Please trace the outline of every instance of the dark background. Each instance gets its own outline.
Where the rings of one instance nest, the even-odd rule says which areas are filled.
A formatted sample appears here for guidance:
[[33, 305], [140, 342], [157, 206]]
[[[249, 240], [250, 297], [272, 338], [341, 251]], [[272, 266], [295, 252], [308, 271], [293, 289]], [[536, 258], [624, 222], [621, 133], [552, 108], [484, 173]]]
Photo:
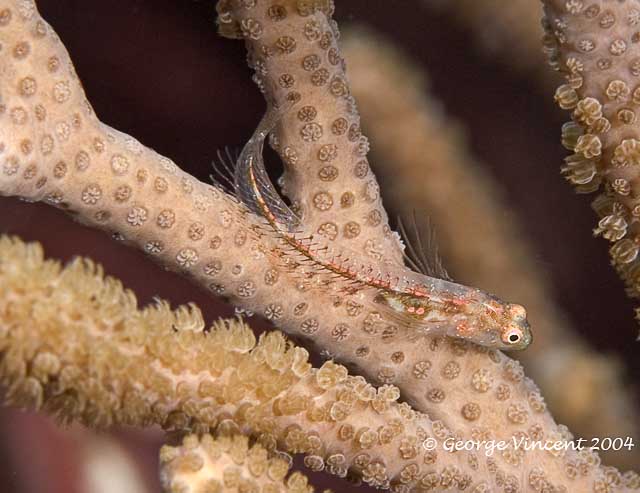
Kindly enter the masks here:
[[[406, 2], [354, 0], [338, 2], [336, 17], [342, 27], [349, 22], [365, 23], [387, 35], [428, 71], [432, 92], [441, 99], [448, 113], [465, 123], [472, 150], [504, 189], [505, 195], [521, 221], [537, 255], [536, 260], [548, 274], [554, 291], [547, 294], [565, 310], [574, 326], [600, 351], [614, 353], [624, 358], [630, 382], [640, 378], [640, 360], [635, 340], [638, 329], [633, 319], [634, 303], [625, 297], [623, 285], [608, 264], [607, 242], [591, 237], [596, 218], [588, 205], [592, 197], [575, 195], [558, 171], [565, 151], [559, 144], [560, 126], [568, 117], [554, 107], [551, 88], [545, 89], [536, 77], [524, 74], [481, 54], [471, 33], [411, 1], [412, 8], [397, 8]], [[264, 100], [250, 80], [243, 43], [216, 36], [214, 2], [175, 0], [112, 0], [108, 1], [38, 0], [42, 16], [51, 23], [67, 47], [92, 104], [102, 121], [133, 135], [200, 179], [207, 181], [215, 151], [227, 145], [240, 146], [248, 138], [264, 110]], [[119, 277], [146, 304], [154, 295], [169, 299], [174, 305], [194, 301], [204, 310], [206, 320], [233, 313], [233, 309], [215, 300], [177, 276], [160, 270], [141, 254], [117, 245], [103, 234], [75, 224], [61, 212], [44, 205], [21, 203], [14, 199], [0, 198], [0, 231], [43, 242], [48, 256], [65, 259], [84, 254], [103, 264], [107, 273]], [[77, 482], [83, 431], [61, 431], [44, 418], [6, 409], [0, 413], [0, 429], [5, 437], [0, 443], [0, 490], [19, 492], [85, 492]], [[156, 454], [162, 435], [135, 431], [119, 431], [114, 433], [139, 464], [150, 485], [156, 480]], [[262, 329], [268, 326], [256, 318], [251, 325]], [[383, 191], [394, 183], [381, 183]]]

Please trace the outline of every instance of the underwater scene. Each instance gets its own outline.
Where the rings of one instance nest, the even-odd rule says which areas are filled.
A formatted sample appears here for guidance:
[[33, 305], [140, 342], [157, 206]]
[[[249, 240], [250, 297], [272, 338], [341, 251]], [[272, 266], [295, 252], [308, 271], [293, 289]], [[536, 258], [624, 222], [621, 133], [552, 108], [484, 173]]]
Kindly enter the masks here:
[[0, 491], [20, 493], [297, 493], [359, 491], [502, 493], [640, 493], [640, 45], [639, 0], [114, 0], [106, 2], [63, 0], [0, 0], [0, 433]]

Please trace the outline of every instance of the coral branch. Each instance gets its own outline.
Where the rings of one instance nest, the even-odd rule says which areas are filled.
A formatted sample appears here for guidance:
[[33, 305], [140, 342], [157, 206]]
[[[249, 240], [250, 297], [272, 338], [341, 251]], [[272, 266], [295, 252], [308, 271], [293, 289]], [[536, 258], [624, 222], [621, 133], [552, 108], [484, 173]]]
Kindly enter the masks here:
[[164, 446], [160, 451], [161, 477], [164, 489], [169, 493], [198, 493], [205, 492], [216, 493], [221, 492], [238, 493], [248, 491], [281, 492], [288, 493], [310, 493], [314, 491], [303, 474], [295, 472], [287, 477], [290, 468], [289, 461], [279, 457], [270, 457], [270, 452], [259, 444], [249, 445], [249, 439], [242, 435], [214, 438], [208, 434], [200, 438], [196, 435], [187, 435], [179, 447]]
[[[113, 278], [104, 278], [100, 267], [80, 258], [62, 270], [60, 263], [44, 260], [41, 247], [0, 236], [0, 375], [8, 387], [7, 402], [49, 411], [64, 421], [78, 420], [87, 425], [100, 428], [116, 424], [144, 426], [159, 424], [170, 430], [191, 430], [202, 432], [229, 427], [257, 435], [272, 448], [276, 443], [285, 451], [306, 454], [306, 466], [344, 476], [349, 468], [367, 483], [377, 486], [430, 484], [448, 480], [460, 486], [471, 486], [474, 469], [462, 454], [446, 454], [441, 445], [426, 453], [420, 443], [439, 434], [438, 428], [407, 405], [395, 402], [399, 395], [398, 388], [386, 385], [377, 390], [360, 377], [349, 376], [345, 368], [330, 361], [314, 370], [308, 362], [306, 350], [290, 344], [276, 331], [261, 338], [257, 344], [250, 328], [238, 321], [219, 322], [206, 332], [200, 311], [193, 306], [171, 311], [165, 301], [139, 311], [134, 295]], [[417, 460], [427, 465], [421, 470]]]
[[246, 42], [250, 66], [256, 70], [254, 78], [268, 100], [283, 105], [286, 100], [297, 101], [293, 109], [285, 115], [272, 140], [272, 144], [279, 153], [286, 167], [284, 189], [291, 198], [295, 209], [302, 213], [307, 231], [318, 233], [331, 242], [335, 240], [378, 261], [384, 259], [402, 265], [402, 256], [396, 236], [392, 236], [380, 198], [378, 182], [370, 170], [366, 156], [369, 149], [368, 139], [361, 133], [359, 116], [345, 76], [344, 64], [337, 46], [338, 31], [336, 22], [330, 20], [334, 2], [327, 0], [302, 2], [289, 0], [273, 3], [261, 3], [230, 0], [218, 2], [220, 33], [226, 36], [243, 38]]
[[[638, 415], [617, 362], [590, 349], [570, 326], [549, 295], [551, 289], [518, 225], [503, 212], [509, 209], [496, 184], [473, 158], [457, 123], [447, 116], [429, 93], [426, 82], [414, 64], [381, 35], [358, 28], [343, 34], [342, 49], [348, 64], [353, 93], [361, 105], [364, 126], [374, 140], [374, 168], [382, 183], [392, 183], [387, 189], [383, 186], [387, 203], [405, 217], [411, 217], [412, 210], [421, 211], [416, 218], [425, 231], [430, 227], [427, 217], [436, 225], [439, 246], [446, 260], [447, 267], [464, 276], [466, 281], [502, 296], [519, 300], [525, 305], [535, 331], [535, 344], [518, 355], [543, 391], [555, 415], [582, 436], [639, 436], [633, 417]], [[607, 453], [607, 459], [630, 465], [638, 463], [638, 451], [625, 451]], [[571, 381], [565, 388], [557, 387], [558, 380]]]
[[579, 193], [594, 192], [604, 185], [602, 193], [594, 200], [593, 207], [601, 218], [594, 233], [602, 236], [613, 243], [610, 252], [612, 263], [628, 286], [628, 294], [635, 298], [640, 297], [640, 239], [638, 228], [640, 213], [640, 195], [638, 167], [640, 163], [640, 133], [638, 128], [637, 105], [640, 101], [640, 89], [638, 85], [640, 69], [637, 27], [640, 22], [640, 10], [628, 2], [613, 3], [600, 1], [593, 2], [549, 0], [545, 4], [545, 16], [546, 41], [552, 67], [565, 75], [567, 81], [556, 90], [555, 99], [561, 108], [572, 111], [572, 120], [564, 125], [562, 131], [562, 144], [575, 153], [566, 158], [562, 171]]
[[[534, 384], [524, 377], [521, 366], [501, 353], [464, 343], [406, 333], [372, 307], [372, 292], [345, 297], [310, 289], [308, 284], [294, 279], [263, 252], [271, 246], [265, 241], [253, 241], [252, 221], [230, 198], [179, 170], [171, 161], [142, 146], [129, 137], [101, 124], [89, 109], [64, 47], [36, 12], [31, 1], [3, 0], [0, 6], [0, 41], [11, 55], [1, 58], [0, 85], [6, 110], [2, 120], [4, 160], [0, 177], [0, 193], [30, 200], [45, 200], [72, 213], [78, 220], [114, 233], [114, 237], [144, 249], [167, 267], [178, 271], [218, 294], [227, 294], [233, 302], [266, 315], [291, 333], [310, 338], [324, 350], [349, 363], [370, 380], [385, 384], [397, 383], [409, 403], [432, 416], [434, 422], [421, 415], [424, 431], [437, 439], [439, 448], [446, 439], [510, 440], [526, 437], [536, 440], [560, 440], [570, 437], [566, 429], [555, 424]], [[411, 468], [399, 476], [404, 482], [427, 481], [424, 488], [465, 487], [474, 482], [477, 493], [498, 488], [512, 492], [528, 488], [538, 491], [630, 490], [639, 486], [637, 476], [601, 467], [598, 456], [591, 450], [551, 452], [508, 448], [491, 456], [477, 450], [431, 453], [410, 442]], [[192, 331], [180, 331], [174, 340], [156, 349], [164, 364], [176, 373], [151, 365], [139, 378], [158, 374], [167, 378], [189, 372], [186, 390], [193, 396], [200, 371], [207, 375], [216, 340]], [[359, 464], [364, 479], [379, 486], [400, 473], [402, 455], [396, 443], [387, 451], [382, 444], [375, 459], [362, 451]], [[184, 415], [189, 411], [204, 419], [211, 415], [212, 406], [191, 408], [191, 402], [179, 400], [184, 385], [172, 390], [161, 377], [159, 398], [180, 409], [170, 416], [166, 407], [153, 407], [156, 418], [167, 426], [184, 428], [191, 422]], [[370, 425], [359, 414], [355, 425], [347, 429], [349, 440], [355, 439], [360, 446], [384, 440], [382, 430], [411, 409], [400, 404], [374, 416]], [[287, 418], [292, 425], [306, 425], [319, 416], [315, 411], [302, 414], [293, 398], [285, 403], [296, 409], [297, 416]], [[262, 431], [275, 425], [258, 412], [242, 414], [243, 421]], [[98, 358], [89, 362], [92, 370], [117, 371], [121, 355], [116, 351], [115, 360]], [[280, 30], [279, 19], [266, 16], [262, 28], [268, 39]], [[314, 8], [324, 2], [298, 0], [295, 9], [311, 8], [312, 16], [325, 15]], [[323, 419], [338, 399], [332, 392], [323, 392], [326, 406], [321, 412]], [[376, 394], [383, 401], [396, 396], [394, 388], [384, 387]], [[105, 417], [113, 414], [112, 401], [97, 401]], [[342, 372], [333, 362], [326, 367], [330, 380]], [[281, 130], [278, 146], [287, 147], [290, 133]], [[232, 397], [247, 388], [234, 382], [229, 386]], [[261, 13], [283, 2], [260, 2]], [[280, 383], [267, 368], [263, 374], [273, 386]], [[115, 414], [129, 420], [136, 417], [125, 408]], [[247, 0], [240, 15], [256, 7], [256, 2]], [[406, 432], [418, 438], [426, 436], [417, 427]], [[293, 446], [309, 449], [295, 440], [302, 435], [292, 431]], [[327, 431], [323, 421], [316, 429], [320, 437]], [[374, 431], [352, 435], [364, 425]], [[97, 392], [109, 394], [112, 388], [108, 383]], [[345, 381], [365, 383], [354, 376]], [[313, 452], [319, 441], [309, 441]], [[47, 343], [34, 338], [29, 344]], [[254, 377], [247, 385], [259, 383]]]
[[[79, 221], [111, 233], [113, 238], [137, 246], [168, 268], [189, 276], [213, 294], [226, 296], [245, 308], [262, 314], [301, 336], [313, 339], [321, 346], [350, 360], [358, 350], [382, 361], [389, 359], [389, 346], [378, 352], [367, 343], [350, 336], [355, 330], [343, 320], [348, 315], [355, 326], [366, 317], [361, 303], [347, 303], [323, 293], [306, 296], [307, 284], [290, 276], [266, 253], [269, 244], [257, 244], [253, 239], [251, 218], [243, 213], [237, 202], [213, 187], [200, 182], [180, 169], [170, 160], [141, 145], [138, 141], [101, 123], [92, 111], [64, 48], [49, 26], [30, 8], [26, 13], [14, 8], [5, 10], [7, 20], [0, 28], [0, 42], [21, 55], [2, 58], [0, 85], [2, 89], [2, 166], [0, 170], [0, 194], [18, 196], [31, 201], [41, 200], [65, 210]], [[34, 81], [35, 94], [25, 94], [23, 88]], [[24, 5], [17, 1], [0, 5]]]

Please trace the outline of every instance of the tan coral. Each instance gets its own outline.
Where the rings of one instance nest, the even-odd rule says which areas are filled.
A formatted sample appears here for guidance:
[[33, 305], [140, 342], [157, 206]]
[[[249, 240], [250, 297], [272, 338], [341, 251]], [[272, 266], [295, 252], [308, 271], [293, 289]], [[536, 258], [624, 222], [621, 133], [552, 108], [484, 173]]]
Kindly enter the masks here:
[[[255, 242], [252, 224], [235, 201], [212, 186], [200, 182], [182, 171], [169, 159], [142, 145], [136, 140], [101, 123], [92, 111], [64, 48], [51, 28], [31, 9], [27, 17], [21, 16], [18, 9], [7, 10], [13, 12], [0, 30], [0, 42], [8, 46], [29, 42], [29, 56], [20, 58], [2, 58], [1, 95], [7, 109], [0, 117], [4, 131], [0, 138], [0, 194], [20, 196], [28, 200], [41, 200], [65, 210], [84, 223], [107, 231], [117, 240], [134, 244], [167, 267], [190, 277], [214, 294], [228, 297], [249, 310], [260, 313], [347, 360], [354, 360], [358, 351], [381, 361], [390, 360], [390, 347], [375, 348], [369, 341], [355, 338], [356, 328], [368, 316], [361, 301], [344, 302], [328, 293], [317, 293], [307, 298], [308, 283], [289, 275], [269, 252], [273, 245]], [[36, 80], [38, 91], [26, 99], [18, 92], [25, 77]], [[51, 98], [60, 84], [65, 87], [64, 96]], [[387, 332], [387, 340], [397, 338], [399, 334]], [[349, 330], [333, 331], [338, 325]]]
[[[10, 122], [11, 136], [5, 140], [8, 173], [0, 173], [0, 193], [51, 203], [72, 211], [77, 219], [114, 233], [115, 238], [143, 248], [158, 261], [218, 293], [228, 295], [234, 303], [270, 316], [289, 332], [309, 338], [327, 353], [352, 365], [372, 382], [398, 385], [407, 401], [432, 418], [423, 420], [439, 442], [452, 437], [505, 440], [524, 435], [562, 439], [571, 436], [553, 421], [536, 386], [524, 376], [521, 366], [500, 353], [457, 341], [420, 337], [402, 331], [369, 305], [371, 293], [340, 297], [310, 289], [308, 284], [296, 280], [269, 255], [271, 246], [267, 240], [256, 241], [252, 233], [253, 220], [228, 197], [179, 170], [171, 161], [138, 144], [135, 140], [101, 124], [88, 109], [81, 87], [73, 77], [68, 79], [71, 97], [57, 104], [46, 97], [58, 81], [43, 61], [57, 56], [56, 66], [71, 67], [66, 50], [39, 17], [31, 1], [3, 0], [1, 9], [10, 10], [10, 21], [0, 28], [0, 41], [10, 47], [26, 38], [34, 48], [26, 59], [3, 58], [2, 97], [9, 107], [22, 107]], [[426, 454], [427, 463], [402, 473], [401, 478], [424, 481], [424, 487], [467, 485], [466, 464], [474, 471], [476, 481], [513, 490], [529, 484], [538, 489], [590, 489], [612, 475], [624, 492], [634, 487], [634, 475], [625, 476], [602, 469], [594, 452], [554, 454], [536, 450], [522, 454], [511, 452], [489, 456], [473, 452]], [[383, 485], [388, 472], [386, 463], [363, 453], [355, 463], [366, 481]], [[26, 138], [48, 152], [35, 168], [22, 156], [20, 142]], [[486, 371], [485, 381], [492, 382], [484, 393], [469, 386], [477, 371]], [[324, 2], [300, 0], [295, 5], [309, 9], [322, 20]], [[157, 217], [168, 208], [175, 214], [175, 222], [168, 230], [157, 225]], [[33, 77], [39, 89], [32, 95], [21, 94], [21, 79]], [[382, 386], [382, 400], [395, 398], [396, 391]], [[261, 29], [277, 32], [277, 20], [268, 20]], [[247, 34], [258, 35], [255, 24], [247, 23]], [[185, 426], [182, 415], [176, 416], [176, 427]], [[250, 0], [238, 8], [253, 8], [257, 5]], [[288, 52], [292, 45], [287, 39], [280, 44]], [[287, 146], [286, 133], [281, 133], [280, 145]], [[177, 369], [181, 366], [168, 356], [166, 360]], [[205, 235], [189, 234], [205, 227]], [[171, 345], [164, 350], [172, 352], [180, 345]], [[364, 443], [372, 435], [363, 431]], [[567, 472], [580, 468], [580, 476]], [[278, 3], [259, 4], [261, 9]], [[359, 432], [359, 425], [347, 433]]]
[[289, 475], [290, 463], [284, 458], [276, 456], [259, 444], [250, 445], [247, 437], [240, 435], [226, 436], [215, 438], [207, 434], [200, 437], [191, 434], [184, 438], [181, 445], [176, 447], [163, 446], [160, 452], [160, 473], [163, 486], [167, 493], [237, 493], [249, 491], [261, 491], [267, 493], [311, 493], [315, 490], [310, 486], [306, 477], [298, 471]]
[[[415, 486], [424, 474], [439, 476], [455, 470], [460, 485], [482, 485], [485, 481], [471, 476], [484, 468], [471, 468], [462, 455], [445, 453], [441, 443], [428, 452], [421, 443], [441, 434], [442, 423], [434, 423], [405, 404], [398, 404], [399, 390], [391, 385], [376, 389], [362, 378], [349, 375], [344, 367], [330, 361], [317, 369], [310, 367], [307, 351], [288, 342], [276, 331], [261, 337], [257, 344], [250, 328], [238, 320], [219, 321], [207, 332], [200, 312], [194, 305], [171, 311], [165, 301], [140, 311], [134, 295], [113, 278], [104, 278], [100, 267], [80, 258], [63, 269], [58, 262], [45, 260], [40, 246], [0, 236], [0, 377], [8, 385], [7, 402], [47, 411], [66, 423], [74, 419], [100, 429], [115, 424], [143, 426], [158, 424], [169, 430], [204, 432], [217, 429], [235, 430], [253, 434], [272, 450], [276, 445], [290, 453], [306, 453], [305, 465], [345, 477], [348, 469], [373, 486], [386, 487], [397, 484]], [[415, 464], [428, 459], [427, 469]]]
[[403, 264], [396, 237], [392, 235], [381, 201], [378, 184], [368, 165], [367, 156], [370, 144], [361, 131], [359, 115], [346, 78], [344, 64], [337, 45], [339, 33], [336, 23], [330, 19], [333, 12], [333, 1], [307, 1], [286, 0], [273, 4], [247, 3], [240, 0], [218, 2], [220, 33], [226, 36], [243, 38], [247, 46], [250, 64], [256, 72], [254, 78], [267, 99], [286, 107], [286, 101], [296, 101], [295, 107], [285, 113], [271, 141], [285, 163], [284, 188], [303, 217], [305, 229], [320, 236], [329, 243], [339, 239], [341, 244], [375, 261], [384, 260], [398, 264]]
[[556, 91], [556, 100], [563, 109], [572, 110], [573, 122], [563, 127], [563, 145], [575, 153], [567, 158], [563, 170], [568, 180], [576, 186], [578, 192], [593, 192], [604, 184], [602, 192], [592, 205], [601, 218], [593, 232], [614, 243], [610, 250], [612, 263], [627, 284], [629, 294], [634, 297], [640, 297], [640, 287], [636, 273], [638, 266], [637, 252], [640, 241], [637, 222], [640, 215], [639, 193], [640, 133], [637, 120], [637, 96], [640, 92], [640, 50], [637, 45], [637, 27], [640, 21], [640, 10], [630, 2], [576, 1], [546, 0], [545, 7], [546, 46], [552, 67], [564, 75], [567, 81]]
[[[551, 290], [530, 247], [514, 219], [504, 213], [509, 207], [500, 197], [500, 190], [471, 154], [455, 121], [448, 117], [429, 93], [426, 81], [414, 67], [416, 62], [409, 59], [380, 34], [357, 27], [343, 33], [342, 48], [348, 64], [353, 93], [361, 103], [363, 124], [376, 144], [372, 164], [382, 183], [387, 203], [407, 219], [417, 210], [417, 220], [423, 234], [433, 225], [437, 233], [438, 246], [445, 258], [447, 266], [470, 282], [504, 297], [510, 296], [524, 303], [535, 332], [535, 343], [518, 356], [541, 387], [555, 415], [582, 436], [638, 436], [633, 417], [637, 414], [627, 389], [622, 386], [623, 376], [615, 361], [590, 349], [572, 329], [549, 295]], [[637, 462], [637, 454], [626, 450], [606, 454], [607, 460], [630, 466]], [[617, 250], [619, 256], [637, 255], [637, 249], [622, 242]], [[568, 380], [574, 382], [566, 388], [557, 386], [558, 380]]]

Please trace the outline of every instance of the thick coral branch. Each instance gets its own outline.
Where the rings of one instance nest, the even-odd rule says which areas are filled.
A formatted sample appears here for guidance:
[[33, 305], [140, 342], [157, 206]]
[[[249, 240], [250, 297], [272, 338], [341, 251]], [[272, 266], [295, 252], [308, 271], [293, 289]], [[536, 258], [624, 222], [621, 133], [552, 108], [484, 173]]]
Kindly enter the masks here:
[[640, 52], [637, 29], [640, 22], [640, 10], [632, 2], [576, 1], [545, 0], [545, 14], [546, 44], [552, 67], [566, 76], [566, 82], [557, 89], [555, 99], [561, 108], [572, 111], [572, 120], [564, 125], [562, 131], [562, 144], [575, 153], [566, 158], [562, 171], [580, 193], [594, 192], [602, 186], [602, 193], [593, 201], [593, 207], [601, 218], [594, 232], [612, 242], [610, 253], [612, 263], [626, 283], [629, 295], [636, 298], [640, 297], [640, 237], [639, 233], [640, 199], [640, 133], [637, 114], [640, 97]]
[[160, 452], [160, 471], [162, 484], [167, 493], [219, 493], [223, 492], [236, 493], [251, 491], [261, 491], [273, 493], [313, 493], [314, 489], [310, 486], [306, 477], [298, 471], [288, 475], [290, 464], [286, 459], [276, 456], [259, 444], [250, 445], [247, 437], [242, 435], [234, 435], [215, 438], [208, 434], [201, 437], [194, 435], [187, 435], [179, 447], [163, 446]]
[[[170, 160], [141, 145], [138, 141], [101, 123], [92, 112], [64, 47], [49, 26], [31, 8], [23, 15], [16, 1], [0, 3], [7, 20], [0, 28], [0, 43], [12, 47], [14, 56], [1, 58], [0, 85], [3, 106], [1, 143], [0, 194], [18, 196], [31, 201], [41, 200], [65, 210], [79, 221], [109, 232], [114, 239], [136, 245], [167, 267], [190, 277], [213, 294], [226, 296], [247, 309], [263, 314], [269, 319], [347, 359], [353, 359], [356, 352], [384, 361], [390, 358], [391, 347], [373, 348], [368, 341], [350, 337], [366, 315], [361, 302], [334, 298], [326, 292], [307, 296], [308, 283], [289, 275], [269, 253], [269, 242], [256, 243], [252, 229], [254, 225], [235, 200], [213, 187], [200, 182], [180, 169]], [[25, 93], [23, 88], [33, 82], [34, 86]], [[388, 338], [398, 337], [393, 332]]]
[[[556, 416], [582, 436], [638, 436], [635, 420], [637, 414], [630, 393], [623, 385], [624, 377], [616, 361], [591, 349], [570, 326], [564, 315], [552, 301], [550, 287], [529, 244], [515, 221], [503, 212], [509, 209], [497, 185], [472, 156], [457, 122], [448, 116], [430, 93], [422, 73], [415, 69], [415, 64], [381, 35], [358, 27], [343, 34], [342, 49], [348, 64], [353, 94], [361, 104], [364, 128], [371, 134], [374, 143], [374, 168], [382, 183], [392, 184], [382, 188], [388, 204], [405, 217], [411, 217], [413, 209], [418, 211], [417, 220], [423, 231], [429, 230], [431, 220], [437, 229], [438, 244], [449, 268], [463, 276], [468, 283], [481, 286], [499, 296], [515, 298], [525, 305], [535, 332], [535, 343], [519, 356], [542, 390]], [[607, 454], [607, 460], [629, 465], [638, 463], [638, 451], [623, 450]], [[559, 380], [570, 381], [566, 388], [556, 385]]]
[[[179, 170], [174, 163], [99, 122], [90, 110], [63, 46], [40, 17], [31, 1], [3, 0], [0, 4], [1, 19], [0, 40], [12, 56], [0, 59], [0, 85], [7, 110], [2, 117], [4, 160], [0, 178], [0, 193], [30, 200], [44, 200], [67, 210], [81, 221], [113, 233], [114, 237], [144, 249], [163, 265], [188, 276], [215, 293], [228, 295], [233, 302], [266, 315], [289, 332], [309, 338], [330, 354], [351, 364], [370, 380], [384, 384], [397, 383], [406, 398], [416, 408], [433, 416], [424, 426], [440, 442], [454, 437], [509, 441], [519, 437], [550, 440], [568, 438], [568, 432], [554, 423], [535, 385], [524, 376], [520, 365], [499, 352], [463, 343], [406, 333], [373, 307], [373, 293], [363, 292], [351, 297], [318, 290], [291, 275], [267, 253], [271, 247], [268, 240], [254, 241], [252, 220], [230, 198]], [[492, 487], [514, 492], [529, 487], [537, 491], [601, 488], [611, 484], [624, 491], [635, 487], [635, 475], [624, 476], [600, 466], [597, 455], [589, 450], [554, 453], [538, 450], [505, 450], [490, 456], [478, 451], [431, 454], [417, 449], [416, 467], [411, 469], [410, 478], [434, 478], [442, 486], [467, 485], [466, 474], [452, 474], [448, 467], [454, 460], [458, 471], [472, 470], [480, 492]], [[377, 484], [397, 473], [394, 453], [383, 459], [364, 458], [370, 481]], [[168, 344], [166, 361], [178, 371], [194, 363], [191, 353], [184, 367], [174, 357], [181, 344]], [[281, 24], [267, 16], [262, 27], [265, 33], [277, 33]], [[315, 10], [316, 1], [299, 0], [295, 8], [310, 7], [314, 15], [325, 15]], [[269, 10], [280, 2], [261, 2], [259, 9]], [[280, 133], [279, 146], [287, 147], [286, 133]], [[203, 338], [185, 331], [180, 338]], [[249, 0], [243, 8], [255, 8], [257, 3]], [[389, 421], [386, 417], [374, 429]]]
[[41, 246], [0, 236], [0, 376], [8, 387], [7, 402], [49, 411], [64, 421], [78, 420], [90, 426], [104, 427], [116, 424], [143, 426], [158, 424], [169, 430], [193, 430], [201, 433], [220, 428], [252, 433], [271, 449], [276, 445], [290, 453], [306, 453], [306, 466], [344, 476], [348, 469], [374, 486], [434, 484], [447, 480], [460, 486], [485, 483], [471, 476], [484, 469], [483, 465], [473, 467], [462, 454], [446, 454], [441, 444], [427, 452], [422, 446], [423, 440], [439, 435], [438, 427], [405, 404], [397, 404], [398, 388], [386, 385], [377, 390], [360, 377], [349, 376], [345, 368], [330, 361], [317, 370], [307, 362], [308, 352], [287, 342], [280, 333], [274, 332], [260, 338], [257, 344], [250, 328], [238, 321], [218, 322], [207, 332], [199, 310], [193, 306], [171, 311], [165, 301], [140, 311], [134, 294], [112, 278], [104, 278], [100, 267], [79, 258], [64, 269], [56, 262], [44, 259]]
[[381, 202], [378, 183], [369, 168], [367, 157], [369, 142], [360, 129], [360, 119], [346, 79], [344, 63], [337, 45], [339, 34], [336, 22], [331, 20], [333, 0], [262, 2], [227, 0], [218, 3], [220, 33], [226, 36], [244, 38], [248, 50], [250, 66], [255, 69], [254, 79], [268, 100], [286, 107], [286, 101], [298, 102], [285, 114], [271, 142], [285, 163], [284, 189], [291, 198], [295, 209], [302, 213], [306, 230], [317, 234], [330, 243], [335, 240], [373, 260], [385, 260], [403, 265], [397, 237], [392, 234]]

